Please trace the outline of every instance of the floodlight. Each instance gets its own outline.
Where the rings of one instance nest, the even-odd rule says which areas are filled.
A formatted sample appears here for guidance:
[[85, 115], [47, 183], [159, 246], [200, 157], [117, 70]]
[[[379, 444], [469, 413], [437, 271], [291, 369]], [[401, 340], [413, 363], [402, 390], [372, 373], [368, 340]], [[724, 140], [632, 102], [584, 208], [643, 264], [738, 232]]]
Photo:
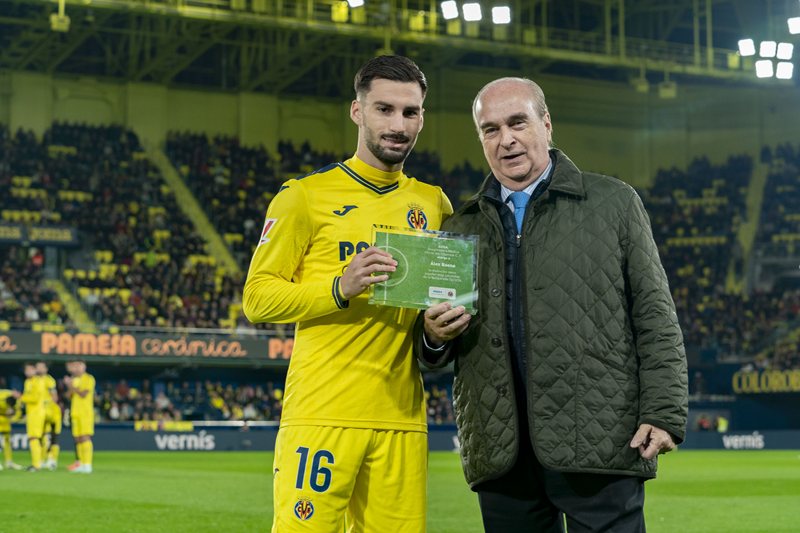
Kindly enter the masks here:
[[762, 41], [760, 44], [759, 55], [764, 58], [771, 58], [776, 56], [777, 43], [775, 41]]
[[800, 34], [800, 17], [794, 17], [787, 20], [790, 34]]
[[780, 42], [777, 47], [777, 59], [781, 60], [790, 61], [792, 58], [794, 45], [792, 43]]
[[492, 19], [494, 24], [509, 24], [511, 21], [511, 12], [510, 7], [506, 6], [498, 6], [492, 8]]
[[756, 53], [755, 49], [755, 45], [753, 39], [743, 39], [738, 42], [739, 52], [741, 56], [752, 56]]
[[793, 75], [793, 63], [789, 62], [779, 62], [777, 66], [776, 73], [776, 77], [779, 79], [791, 79]]
[[349, 4], [350, 8], [355, 8], [360, 7], [364, 5], [364, 0], [347, 0], [348, 4]]
[[768, 78], [773, 76], [773, 62], [770, 60], [760, 60], [755, 62], [756, 74], [758, 78]]
[[458, 7], [455, 0], [447, 0], [441, 3], [442, 16], [446, 20], [456, 19], [459, 15]]
[[476, 2], [472, 2], [463, 4], [462, 8], [464, 20], [470, 22], [480, 21], [482, 17], [481, 5]]

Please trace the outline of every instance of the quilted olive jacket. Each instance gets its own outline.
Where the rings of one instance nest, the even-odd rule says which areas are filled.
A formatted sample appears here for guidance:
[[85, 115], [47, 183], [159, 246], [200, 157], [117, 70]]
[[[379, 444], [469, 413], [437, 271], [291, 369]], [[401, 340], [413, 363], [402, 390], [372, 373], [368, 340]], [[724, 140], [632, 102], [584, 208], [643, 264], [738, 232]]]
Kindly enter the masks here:
[[[524, 329], [527, 352], [527, 401], [531, 441], [541, 463], [551, 469], [570, 472], [607, 473], [654, 477], [658, 460], [644, 460], [628, 445], [640, 424], [648, 423], [670, 432], [679, 443], [684, 439], [687, 414], [687, 368], [682, 336], [667, 281], [641, 200], [630, 186], [614, 178], [580, 171], [564, 153], [553, 149], [555, 165], [548, 190], [528, 207], [521, 236], [523, 285], [526, 289]], [[416, 327], [415, 351], [423, 364], [438, 368], [455, 359], [454, 401], [464, 472], [471, 487], [509, 472], [516, 460], [519, 434], [506, 321], [504, 239], [497, 208], [481, 196], [494, 176], [489, 175], [480, 192], [444, 223], [443, 230], [479, 236], [478, 311], [467, 330], [453, 342], [436, 362], [427, 361], [423, 354], [421, 316]]]

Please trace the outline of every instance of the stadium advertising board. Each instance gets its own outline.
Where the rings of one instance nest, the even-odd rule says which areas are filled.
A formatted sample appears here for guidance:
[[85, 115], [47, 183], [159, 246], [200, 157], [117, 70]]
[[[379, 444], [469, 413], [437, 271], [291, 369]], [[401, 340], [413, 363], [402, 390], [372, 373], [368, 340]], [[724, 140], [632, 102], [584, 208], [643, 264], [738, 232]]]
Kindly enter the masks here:
[[88, 357], [168, 359], [265, 360], [286, 360], [290, 358], [293, 346], [293, 339], [263, 338], [239, 338], [232, 336], [222, 336], [191, 334], [180, 335], [144, 334], [126, 334], [61, 333], [18, 331], [11, 331], [0, 334], [0, 356], [39, 357]]
[[27, 243], [35, 245], [64, 246], [74, 246], [78, 244], [75, 228], [60, 226], [26, 226], [19, 224], [0, 224], [0, 243]]
[[[215, 427], [197, 423], [188, 432], [185, 427], [178, 431], [168, 429], [149, 431], [137, 431], [130, 423], [120, 424], [97, 424], [92, 441], [96, 450], [111, 451], [167, 451], [171, 452], [194, 451], [270, 451], [274, 449], [277, 432], [277, 424], [269, 427], [259, 427], [244, 429], [237, 427]], [[15, 424], [10, 437], [13, 450], [25, 450], [29, 448], [24, 426]], [[73, 439], [62, 439], [61, 443], [62, 451], [74, 451]]]
[[732, 385], [733, 391], [737, 394], [759, 394], [782, 393], [800, 393], [800, 369], [794, 369], [792, 370], [772, 370], [750, 371], [739, 371], [735, 373], [732, 378]]
[[[199, 422], [178, 422], [176, 426], [166, 425], [161, 422], [154, 422], [150, 425], [136, 425], [132, 423], [97, 424], [93, 439], [96, 450], [133, 451], [217, 451], [236, 450], [273, 451], [278, 429], [277, 423], [260, 422], [246, 428], [241, 425], [220, 425], [227, 423]], [[797, 450], [800, 446], [800, 430], [766, 430], [723, 433], [709, 432], [688, 432], [684, 443], [680, 445], [680, 449], [735, 450]], [[429, 427], [428, 443], [430, 451], [447, 451], [458, 453], [459, 442], [455, 425], [433, 426]], [[12, 449], [17, 450], [28, 449], [28, 441], [24, 425], [14, 424], [11, 437]], [[73, 451], [72, 439], [62, 439], [62, 450]]]

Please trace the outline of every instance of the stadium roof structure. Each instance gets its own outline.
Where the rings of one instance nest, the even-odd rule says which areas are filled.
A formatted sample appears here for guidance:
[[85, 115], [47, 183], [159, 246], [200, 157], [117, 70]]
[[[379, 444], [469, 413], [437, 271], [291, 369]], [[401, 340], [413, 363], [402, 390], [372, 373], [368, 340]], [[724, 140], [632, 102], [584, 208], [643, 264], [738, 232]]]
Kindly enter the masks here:
[[439, 0], [365, 0], [361, 2], [333, 0], [0, 0], [0, 71], [27, 71], [228, 90], [333, 97], [350, 96], [353, 72], [367, 57], [387, 51], [409, 55], [426, 68], [476, 68], [525, 73], [530, 76], [546, 74], [615, 81], [684, 80], [701, 83], [778, 84], [790, 82], [756, 80], [752, 58], [742, 58], [736, 51], [737, 41], [743, 37], [791, 39], [786, 27], [786, 17], [800, 16], [800, 3], [796, 0], [603, 0], [469, 0], [483, 5], [484, 13], [501, 4], [510, 7], [511, 23], [494, 25], [490, 17], [469, 22], [462, 18], [444, 19]]

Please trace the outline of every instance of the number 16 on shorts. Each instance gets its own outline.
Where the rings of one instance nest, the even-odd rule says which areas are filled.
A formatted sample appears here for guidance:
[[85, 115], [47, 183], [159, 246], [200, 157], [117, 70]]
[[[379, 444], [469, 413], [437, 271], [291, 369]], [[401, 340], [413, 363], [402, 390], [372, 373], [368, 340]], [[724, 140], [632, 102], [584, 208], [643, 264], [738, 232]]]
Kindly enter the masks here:
[[300, 455], [296, 481], [296, 488], [301, 491], [307, 486], [316, 492], [321, 493], [327, 491], [330, 486], [332, 473], [329, 467], [335, 463], [334, 454], [328, 450], [319, 450], [314, 453], [311, 462], [310, 470], [308, 467], [309, 457], [311, 453], [308, 447], [299, 446], [295, 452]]

